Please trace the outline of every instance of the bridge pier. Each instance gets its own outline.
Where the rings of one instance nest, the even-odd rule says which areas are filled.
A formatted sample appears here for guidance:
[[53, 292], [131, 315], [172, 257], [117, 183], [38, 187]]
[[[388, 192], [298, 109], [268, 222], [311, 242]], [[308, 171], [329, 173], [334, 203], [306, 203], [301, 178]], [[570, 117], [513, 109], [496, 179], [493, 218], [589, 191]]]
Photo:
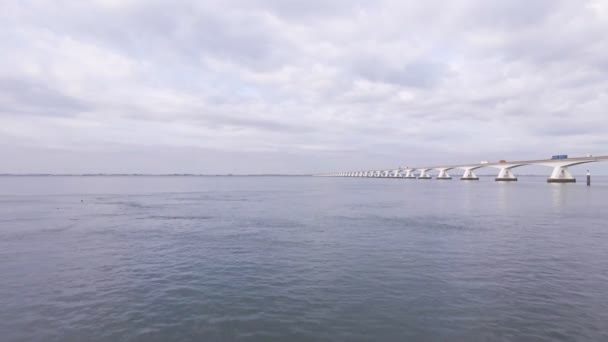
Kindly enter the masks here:
[[419, 179], [432, 179], [432, 178], [428, 173], [428, 171], [431, 169], [421, 169], [419, 170], [420, 172], [418, 178]]
[[505, 168], [501, 168], [498, 175], [495, 179], [495, 181], [516, 181], [519, 179], [511, 172], [509, 167], [503, 167]]
[[459, 179], [464, 180], [479, 180], [479, 178], [475, 173], [473, 168], [467, 168], [469, 169], [465, 169], [465, 170], [462, 177]]
[[439, 169], [439, 174], [436, 178], [436, 179], [441, 180], [451, 180], [452, 178], [447, 171], [450, 169]]
[[409, 169], [405, 171], [407, 172], [406, 173], [404, 177], [404, 178], [409, 179], [416, 179], [416, 177], [414, 173], [414, 170]]
[[576, 178], [570, 173], [567, 167], [563, 166], [555, 166], [551, 175], [547, 180], [548, 183], [574, 183], [576, 182]]

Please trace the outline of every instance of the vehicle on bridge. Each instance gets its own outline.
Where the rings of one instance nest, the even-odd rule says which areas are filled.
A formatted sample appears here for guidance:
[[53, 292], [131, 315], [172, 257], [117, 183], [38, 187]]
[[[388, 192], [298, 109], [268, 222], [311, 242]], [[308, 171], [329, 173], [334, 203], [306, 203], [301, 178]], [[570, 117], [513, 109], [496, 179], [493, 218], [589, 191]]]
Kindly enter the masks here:
[[508, 161], [504, 160], [500, 160], [499, 163], [502, 163], [500, 164], [505, 163]]
[[567, 159], [568, 157], [568, 155], [553, 155], [551, 159], [553, 160], [558, 159]]
[[486, 160], [484, 160], [479, 163], [481, 164], [486, 164], [490, 163]]

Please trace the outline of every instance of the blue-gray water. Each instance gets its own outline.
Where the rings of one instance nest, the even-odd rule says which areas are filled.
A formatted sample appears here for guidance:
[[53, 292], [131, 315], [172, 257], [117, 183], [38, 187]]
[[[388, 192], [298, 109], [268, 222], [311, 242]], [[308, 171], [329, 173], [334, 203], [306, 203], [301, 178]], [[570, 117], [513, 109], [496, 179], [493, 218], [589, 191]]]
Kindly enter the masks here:
[[0, 341], [393, 341], [416, 340], [499, 341], [608, 340], [608, 179], [596, 177], [590, 188], [582, 184], [546, 184], [544, 178], [522, 178], [516, 183], [496, 183], [489, 177], [476, 182], [304, 177], [0, 177]]

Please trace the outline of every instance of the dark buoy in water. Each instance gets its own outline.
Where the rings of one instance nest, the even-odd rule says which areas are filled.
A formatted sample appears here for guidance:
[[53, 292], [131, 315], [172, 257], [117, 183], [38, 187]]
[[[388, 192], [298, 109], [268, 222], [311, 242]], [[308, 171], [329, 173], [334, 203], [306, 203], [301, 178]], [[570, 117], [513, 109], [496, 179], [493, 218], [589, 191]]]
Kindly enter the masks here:
[[589, 170], [587, 170], [587, 186], [590, 186], [591, 184], [591, 178]]

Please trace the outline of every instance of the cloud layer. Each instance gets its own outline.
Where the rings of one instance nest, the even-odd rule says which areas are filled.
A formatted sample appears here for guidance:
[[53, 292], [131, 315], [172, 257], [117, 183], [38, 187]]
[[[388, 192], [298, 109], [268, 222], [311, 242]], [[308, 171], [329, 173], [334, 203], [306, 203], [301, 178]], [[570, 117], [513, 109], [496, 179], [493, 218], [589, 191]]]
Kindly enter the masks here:
[[72, 1], [2, 2], [0, 6], [0, 152], [5, 157], [2, 172], [181, 172], [204, 173], [299, 173], [478, 160], [536, 158], [554, 154], [608, 154], [608, 4], [604, 1], [507, 0], [501, 1], [319, 1], [290, 2], [275, 0], [183, 1], [101, 0], [84, 2]]

